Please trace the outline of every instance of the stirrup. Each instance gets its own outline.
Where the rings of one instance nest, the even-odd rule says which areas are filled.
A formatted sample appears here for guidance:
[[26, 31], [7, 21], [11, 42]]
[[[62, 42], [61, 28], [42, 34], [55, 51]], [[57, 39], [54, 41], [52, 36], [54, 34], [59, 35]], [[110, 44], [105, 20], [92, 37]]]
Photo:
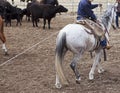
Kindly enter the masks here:
[[114, 46], [111, 45], [107, 45], [105, 48], [108, 50]]

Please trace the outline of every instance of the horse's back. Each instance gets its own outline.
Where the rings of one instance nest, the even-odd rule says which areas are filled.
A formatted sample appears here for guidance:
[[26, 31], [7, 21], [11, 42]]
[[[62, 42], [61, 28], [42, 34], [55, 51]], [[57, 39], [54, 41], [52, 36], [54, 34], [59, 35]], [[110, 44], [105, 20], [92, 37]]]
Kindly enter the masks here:
[[62, 28], [60, 32], [66, 32], [64, 33], [71, 35], [69, 34], [73, 35], [85, 33], [84, 34], [86, 33], [84, 29], [86, 28], [82, 25], [73, 23], [74, 24], [69, 24], [67, 25], [63, 28]]
[[[86, 44], [89, 44], [90, 47], [93, 47], [95, 42], [94, 35], [89, 34], [85, 31], [85, 27], [83, 25], [77, 24], [70, 24], [66, 25], [63, 29], [61, 29], [59, 34], [58, 37], [59, 39], [61, 37], [64, 32], [66, 34], [66, 38], [67, 46], [70, 47], [74, 48], [79, 47], [83, 47], [87, 50], [91, 49], [87, 47], [88, 45]], [[87, 41], [88, 43], [86, 43]]]

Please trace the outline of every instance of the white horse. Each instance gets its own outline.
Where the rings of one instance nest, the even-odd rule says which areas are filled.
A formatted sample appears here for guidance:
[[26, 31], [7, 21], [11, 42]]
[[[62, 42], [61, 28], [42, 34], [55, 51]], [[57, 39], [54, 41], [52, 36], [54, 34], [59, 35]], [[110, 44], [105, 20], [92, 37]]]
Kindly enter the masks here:
[[[94, 72], [97, 65], [98, 67], [98, 72], [100, 73], [104, 72], [104, 70], [100, 64], [100, 61], [102, 53], [103, 47], [102, 49], [101, 44], [95, 51], [94, 49], [96, 46], [96, 39], [93, 34], [90, 34], [84, 30], [86, 29], [83, 25], [72, 23], [74, 24], [69, 24], [62, 29], [60, 31], [57, 37], [56, 44], [56, 49], [55, 60], [56, 76], [56, 82], [55, 84], [56, 88], [61, 88], [63, 84], [64, 85], [68, 85], [68, 82], [64, 75], [62, 68], [62, 62], [67, 51], [70, 50], [73, 54], [73, 59], [70, 65], [72, 69], [75, 74], [76, 78], [76, 83], [79, 83], [81, 79], [80, 76], [79, 72], [77, 68], [77, 63], [80, 59], [85, 51], [89, 51], [94, 50], [95, 52], [95, 58], [91, 69], [89, 73], [89, 78], [90, 80], [94, 79]], [[102, 23], [107, 30], [108, 32], [105, 33], [105, 35], [109, 37], [109, 31], [112, 24], [113, 20], [114, 18], [115, 20], [116, 11], [115, 13], [115, 8], [112, 4], [112, 6], [109, 6], [107, 10], [100, 19]]]

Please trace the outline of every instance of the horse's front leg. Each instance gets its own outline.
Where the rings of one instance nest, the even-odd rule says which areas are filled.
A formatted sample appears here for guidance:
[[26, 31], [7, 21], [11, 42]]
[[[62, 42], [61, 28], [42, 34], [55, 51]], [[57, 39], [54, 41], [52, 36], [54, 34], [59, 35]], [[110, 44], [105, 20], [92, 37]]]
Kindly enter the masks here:
[[89, 78], [90, 80], [94, 79], [94, 72], [96, 67], [99, 63], [101, 56], [101, 52], [103, 51], [99, 50], [95, 51], [95, 54], [96, 52], [94, 62], [91, 69], [89, 73]]
[[44, 18], [44, 22], [43, 29], [45, 29], [46, 22], [46, 18]]
[[6, 47], [5, 43], [3, 43], [2, 48], [5, 52], [5, 55], [8, 55], [8, 51]]
[[70, 65], [70, 66], [72, 69], [76, 77], [76, 83], [79, 84], [80, 84], [80, 80], [81, 80], [79, 72], [77, 66], [77, 62], [79, 61], [80, 57], [81, 56], [75, 55]]
[[0, 38], [3, 43], [2, 48], [5, 52], [5, 55], [8, 55], [8, 51], [5, 44], [6, 40], [5, 36], [3, 32], [0, 32]]
[[51, 28], [50, 25], [51, 19], [48, 19], [48, 28], [50, 29]]

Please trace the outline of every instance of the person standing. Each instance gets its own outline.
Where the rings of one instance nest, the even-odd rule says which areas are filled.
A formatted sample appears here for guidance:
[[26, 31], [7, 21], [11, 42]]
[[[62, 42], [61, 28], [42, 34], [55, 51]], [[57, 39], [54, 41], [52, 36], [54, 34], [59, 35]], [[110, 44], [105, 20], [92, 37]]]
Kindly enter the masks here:
[[120, 29], [119, 24], [120, 11], [120, 0], [116, 0], [117, 4], [116, 11], [117, 9], [116, 14], [116, 26], [119, 30]]

